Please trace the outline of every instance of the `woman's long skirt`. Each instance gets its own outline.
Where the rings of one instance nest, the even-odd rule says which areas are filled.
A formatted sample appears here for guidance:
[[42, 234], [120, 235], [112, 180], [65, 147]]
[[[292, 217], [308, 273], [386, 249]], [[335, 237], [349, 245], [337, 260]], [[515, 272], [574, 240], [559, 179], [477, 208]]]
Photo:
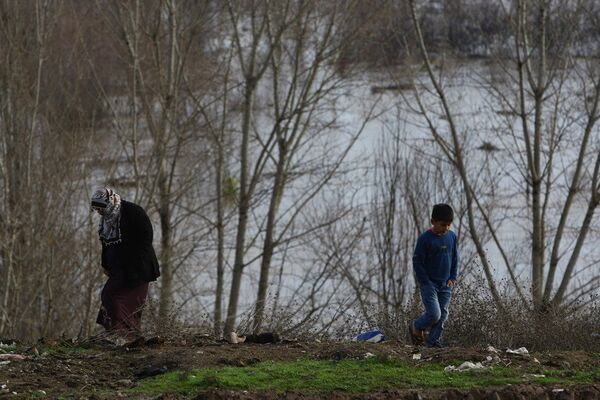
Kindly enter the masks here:
[[121, 280], [116, 277], [110, 277], [103, 288], [101, 295], [102, 306], [97, 318], [97, 323], [103, 326], [107, 331], [116, 333], [126, 337], [134, 337], [140, 333], [142, 312], [147, 297], [149, 282], [142, 283], [133, 287], [126, 287]]

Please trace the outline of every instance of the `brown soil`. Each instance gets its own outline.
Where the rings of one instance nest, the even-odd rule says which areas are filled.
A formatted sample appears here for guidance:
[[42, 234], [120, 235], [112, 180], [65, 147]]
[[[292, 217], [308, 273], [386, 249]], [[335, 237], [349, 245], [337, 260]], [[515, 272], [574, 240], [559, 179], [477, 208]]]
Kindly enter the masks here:
[[[484, 349], [449, 348], [441, 349], [416, 348], [397, 342], [389, 342], [377, 344], [359, 343], [286, 342], [275, 344], [241, 344], [233, 345], [199, 335], [177, 340], [158, 340], [121, 347], [106, 343], [72, 343], [61, 341], [39, 343], [34, 346], [19, 345], [16, 352], [27, 357], [23, 360], [12, 360], [7, 364], [0, 363], [0, 398], [32, 398], [105, 399], [128, 398], [125, 391], [137, 384], [139, 379], [173, 370], [187, 370], [200, 367], [245, 366], [268, 360], [279, 361], [305, 358], [341, 360], [351, 358], [362, 359], [367, 352], [390, 359], [403, 359], [413, 363], [471, 361], [492, 362], [533, 372], [537, 369], [560, 368], [592, 369], [600, 367], [600, 359], [591, 353], [575, 352], [542, 353], [529, 356], [508, 355], [501, 352], [493, 362], [486, 359], [494, 354]], [[333, 399], [600, 399], [600, 385], [559, 388], [527, 384], [467, 391], [455, 390], [427, 390], [405, 389], [360, 395], [337, 393], [326, 396]], [[199, 394], [196, 399], [313, 399], [317, 397], [300, 393], [277, 394], [270, 392], [234, 392], [226, 390], [212, 390]], [[163, 395], [153, 399], [183, 399], [183, 396]], [[88, 351], [75, 351], [80, 346], [88, 346]], [[415, 353], [421, 353], [421, 360], [412, 359]]]

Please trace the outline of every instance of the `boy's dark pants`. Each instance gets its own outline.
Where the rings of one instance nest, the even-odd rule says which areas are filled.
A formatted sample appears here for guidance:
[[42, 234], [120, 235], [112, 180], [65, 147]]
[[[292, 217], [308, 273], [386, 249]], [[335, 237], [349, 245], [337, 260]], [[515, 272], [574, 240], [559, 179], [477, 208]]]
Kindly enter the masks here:
[[421, 285], [420, 292], [425, 311], [415, 322], [415, 328], [422, 331], [429, 329], [426, 346], [430, 347], [439, 344], [444, 328], [444, 323], [448, 317], [448, 310], [452, 294], [452, 288], [448, 287], [445, 282], [432, 282], [428, 285]]

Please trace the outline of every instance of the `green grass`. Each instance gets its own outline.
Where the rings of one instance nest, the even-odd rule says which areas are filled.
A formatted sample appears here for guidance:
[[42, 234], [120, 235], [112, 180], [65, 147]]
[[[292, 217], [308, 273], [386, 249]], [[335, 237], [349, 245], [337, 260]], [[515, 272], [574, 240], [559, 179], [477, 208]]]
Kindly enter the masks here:
[[38, 348], [39, 353], [46, 355], [71, 356], [75, 355], [88, 353], [92, 351], [92, 350], [83, 347], [69, 346], [56, 346], [52, 347], [42, 347]]
[[[327, 361], [303, 360], [292, 362], [266, 362], [243, 368], [230, 367], [217, 369], [198, 369], [187, 372], [172, 372], [144, 380], [131, 392], [137, 394], [150, 394], [169, 393], [192, 394], [202, 390], [214, 388], [238, 390], [267, 390], [279, 392], [292, 391], [318, 393], [329, 393], [335, 391], [354, 393], [364, 393], [396, 388], [460, 388], [464, 389], [522, 383], [528, 380], [523, 377], [524, 371], [497, 366], [489, 370], [468, 372], [444, 372], [445, 364], [427, 363], [416, 366], [400, 360], [386, 361], [374, 359], [360, 361], [344, 360], [339, 362]], [[536, 378], [532, 381], [541, 384], [550, 383], [577, 384], [591, 383], [599, 379], [600, 371], [589, 372], [556, 371], [546, 374], [546, 378]]]
[[9, 344], [3, 343], [1, 347], [0, 345], [0, 353], [14, 353], [17, 349], [17, 347], [15, 343]]
[[571, 370], [552, 370], [544, 372], [545, 378], [534, 379], [536, 383], [545, 384], [563, 383], [574, 384], [588, 384], [600, 382], [600, 369], [593, 371], [578, 371], [570, 369]]

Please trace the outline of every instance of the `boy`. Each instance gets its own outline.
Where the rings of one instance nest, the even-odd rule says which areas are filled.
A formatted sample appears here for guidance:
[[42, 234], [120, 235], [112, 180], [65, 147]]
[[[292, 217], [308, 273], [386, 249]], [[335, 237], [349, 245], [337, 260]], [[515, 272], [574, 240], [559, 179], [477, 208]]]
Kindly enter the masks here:
[[[448, 309], [452, 294], [452, 288], [456, 283], [458, 268], [458, 258], [457, 239], [455, 233], [450, 230], [454, 215], [453, 209], [448, 204], [437, 204], [433, 207], [431, 219], [432, 227], [418, 238], [413, 257], [413, 266], [425, 311], [419, 318], [409, 324], [409, 333], [414, 344], [421, 345], [425, 343], [428, 347], [443, 347], [440, 340], [448, 315]], [[429, 328], [429, 333], [425, 340], [425, 332]]]

